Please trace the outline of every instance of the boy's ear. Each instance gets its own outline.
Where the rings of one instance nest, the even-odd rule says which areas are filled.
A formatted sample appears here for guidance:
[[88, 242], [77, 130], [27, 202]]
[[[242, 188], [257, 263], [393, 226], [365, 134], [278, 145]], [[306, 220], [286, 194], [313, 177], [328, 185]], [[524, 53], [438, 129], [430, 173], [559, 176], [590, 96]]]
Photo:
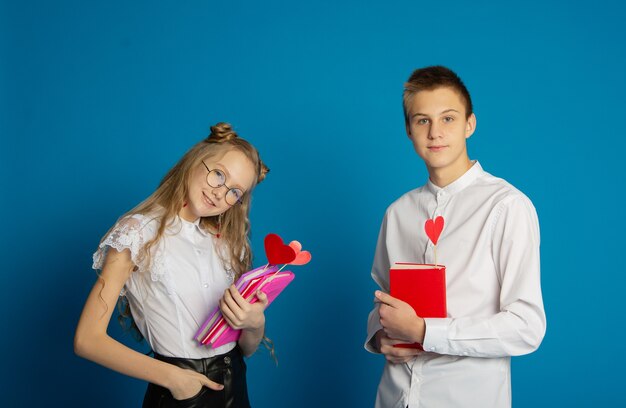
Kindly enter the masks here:
[[465, 135], [466, 139], [470, 137], [474, 132], [476, 128], [476, 117], [474, 113], [472, 113], [468, 118], [466, 122], [466, 126]]
[[411, 135], [410, 126], [408, 122], [405, 119], [405, 126], [407, 137], [409, 137], [410, 139]]

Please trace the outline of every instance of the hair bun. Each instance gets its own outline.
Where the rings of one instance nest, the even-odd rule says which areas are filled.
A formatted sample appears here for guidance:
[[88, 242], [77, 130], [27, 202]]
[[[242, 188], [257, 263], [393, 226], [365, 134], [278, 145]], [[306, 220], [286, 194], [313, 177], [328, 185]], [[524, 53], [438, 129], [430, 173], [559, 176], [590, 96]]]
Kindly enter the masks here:
[[224, 122], [220, 122], [210, 128], [211, 132], [206, 141], [208, 142], [219, 143], [231, 140], [238, 137], [237, 133], [233, 130], [231, 124]]
[[257, 179], [257, 183], [259, 183], [264, 180], [267, 174], [270, 170], [268, 166], [267, 166], [259, 159], [259, 165], [260, 169], [259, 170], [259, 174]]

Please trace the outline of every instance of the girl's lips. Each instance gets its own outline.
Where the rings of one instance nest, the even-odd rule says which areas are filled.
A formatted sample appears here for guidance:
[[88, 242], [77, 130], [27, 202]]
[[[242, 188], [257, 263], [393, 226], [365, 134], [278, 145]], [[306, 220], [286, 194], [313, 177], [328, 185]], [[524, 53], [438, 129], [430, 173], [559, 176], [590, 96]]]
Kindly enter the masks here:
[[212, 200], [209, 199], [207, 195], [203, 192], [202, 194], [204, 199], [207, 204], [213, 207], [217, 207], [216, 206], [212, 201]]

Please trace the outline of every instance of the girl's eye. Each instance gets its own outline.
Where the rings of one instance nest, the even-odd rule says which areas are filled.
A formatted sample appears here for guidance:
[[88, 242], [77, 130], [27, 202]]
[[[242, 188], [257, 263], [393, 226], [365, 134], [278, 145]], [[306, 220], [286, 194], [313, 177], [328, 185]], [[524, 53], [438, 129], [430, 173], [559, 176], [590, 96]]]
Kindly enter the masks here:
[[242, 199], [243, 193], [240, 189], [231, 189], [233, 196], [238, 200]]
[[224, 172], [218, 169], [214, 169], [213, 171], [215, 175], [216, 180], [221, 184], [224, 184], [226, 178]]

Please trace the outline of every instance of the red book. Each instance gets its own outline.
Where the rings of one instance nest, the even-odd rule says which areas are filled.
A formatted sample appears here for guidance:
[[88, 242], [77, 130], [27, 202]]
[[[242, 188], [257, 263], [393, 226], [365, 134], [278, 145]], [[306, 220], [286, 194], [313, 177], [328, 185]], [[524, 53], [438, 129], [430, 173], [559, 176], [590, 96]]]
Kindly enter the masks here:
[[[390, 269], [390, 295], [403, 301], [412, 306], [418, 316], [423, 318], [430, 317], [447, 317], [446, 289], [445, 266], [441, 265], [405, 263], [395, 263]], [[419, 343], [413, 344], [399, 344], [395, 347], [409, 347], [423, 349]]]

